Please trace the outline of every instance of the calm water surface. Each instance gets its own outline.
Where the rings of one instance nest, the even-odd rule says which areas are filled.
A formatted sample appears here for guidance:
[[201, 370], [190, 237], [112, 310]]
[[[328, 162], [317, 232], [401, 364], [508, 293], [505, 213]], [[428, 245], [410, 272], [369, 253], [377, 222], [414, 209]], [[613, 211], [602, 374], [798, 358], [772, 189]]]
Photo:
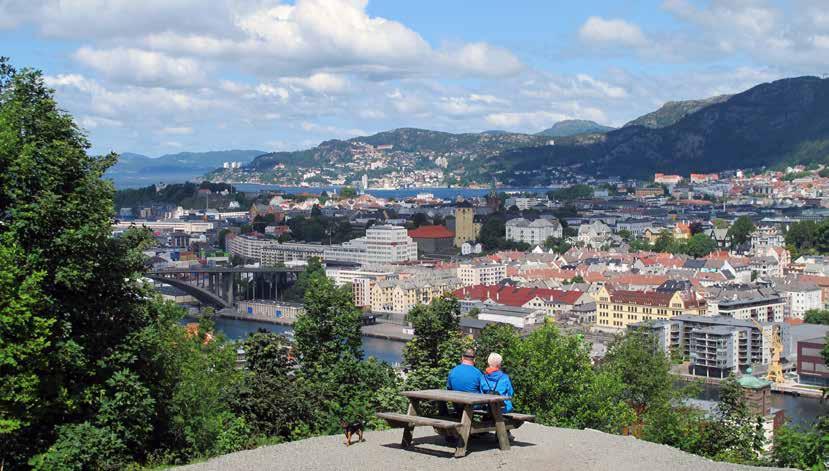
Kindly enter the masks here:
[[[264, 329], [271, 332], [284, 333], [291, 333], [292, 331], [290, 326], [279, 325], [275, 324], [245, 320], [218, 318], [216, 321], [217, 330], [221, 331], [229, 338], [235, 340], [242, 339], [246, 337], [251, 333], [255, 332], [260, 329]], [[363, 337], [363, 349], [366, 357], [374, 357], [378, 359], [392, 364], [401, 363], [402, 355], [403, 342], [381, 339], [370, 337]]]

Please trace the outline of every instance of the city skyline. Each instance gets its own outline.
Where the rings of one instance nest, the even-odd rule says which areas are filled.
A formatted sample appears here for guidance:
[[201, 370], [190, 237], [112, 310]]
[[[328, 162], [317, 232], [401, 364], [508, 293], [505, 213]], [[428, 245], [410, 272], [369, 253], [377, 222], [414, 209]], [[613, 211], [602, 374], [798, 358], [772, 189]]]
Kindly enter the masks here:
[[131, 151], [154, 155], [179, 151], [240, 148], [287, 150], [310, 147], [325, 139], [353, 137], [398, 127], [414, 126], [453, 132], [474, 132], [493, 129], [535, 133], [562, 119], [589, 119], [615, 127], [668, 101], [739, 92], [761, 82], [795, 75], [822, 75], [829, 64], [829, 19], [816, 1], [779, 2], [723, 0], [706, 3], [676, 0], [646, 2], [632, 7], [603, 2], [556, 6], [534, 1], [518, 5], [483, 2], [473, 9], [459, 4], [300, 0], [294, 3], [240, 1], [205, 5], [194, 2], [38, 2], [6, 2], [0, 5], [0, 36], [16, 66], [42, 68], [62, 107], [77, 116], [78, 124], [89, 133], [94, 153]]

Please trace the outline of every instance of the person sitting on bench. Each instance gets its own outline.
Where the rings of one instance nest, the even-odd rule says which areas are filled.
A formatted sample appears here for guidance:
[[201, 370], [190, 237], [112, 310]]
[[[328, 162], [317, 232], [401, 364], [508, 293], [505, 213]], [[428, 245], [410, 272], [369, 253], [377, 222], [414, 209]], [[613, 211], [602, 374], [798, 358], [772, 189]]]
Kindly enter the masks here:
[[[502, 362], [502, 357], [499, 353], [492, 352], [487, 359], [488, 365], [485, 377], [487, 389], [493, 393], [499, 395], [513, 397], [514, 393], [513, 386], [509, 376], [501, 370]], [[502, 413], [510, 413], [514, 409], [511, 400], [506, 400], [502, 409]]]
[[481, 371], [476, 368], [474, 364], [475, 358], [475, 349], [466, 349], [462, 356], [461, 363], [454, 367], [448, 374], [446, 385], [446, 389], [455, 391], [477, 393], [487, 393], [490, 389]]

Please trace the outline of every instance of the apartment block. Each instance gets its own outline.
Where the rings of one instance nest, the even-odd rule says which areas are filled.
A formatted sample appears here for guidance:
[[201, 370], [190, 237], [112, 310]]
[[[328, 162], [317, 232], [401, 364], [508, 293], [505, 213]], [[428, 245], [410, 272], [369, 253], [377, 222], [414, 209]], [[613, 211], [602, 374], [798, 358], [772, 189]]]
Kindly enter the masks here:
[[507, 276], [506, 265], [498, 263], [489, 263], [469, 262], [467, 263], [461, 263], [458, 267], [458, 277], [464, 286], [485, 285], [496, 285]]
[[651, 320], [664, 320], [681, 315], [703, 315], [706, 311], [706, 302], [694, 294], [681, 291], [638, 291], [609, 289], [603, 286], [596, 295], [596, 326], [599, 330], [616, 331], [625, 329], [628, 325]]

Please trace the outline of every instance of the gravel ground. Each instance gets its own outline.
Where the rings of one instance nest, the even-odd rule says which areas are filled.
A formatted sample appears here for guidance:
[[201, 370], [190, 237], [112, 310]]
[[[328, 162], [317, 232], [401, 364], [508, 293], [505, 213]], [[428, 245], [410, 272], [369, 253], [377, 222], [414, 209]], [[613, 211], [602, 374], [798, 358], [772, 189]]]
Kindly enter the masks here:
[[465, 458], [457, 459], [452, 457], [453, 449], [448, 447], [430, 428], [420, 427], [415, 430], [415, 447], [410, 450], [400, 449], [401, 429], [365, 433], [365, 442], [346, 447], [341, 436], [320, 437], [221, 456], [202, 463], [176, 468], [183, 471], [242, 470], [282, 470], [301, 471], [344, 470], [367, 471], [426, 470], [478, 471], [501, 469], [518, 471], [563, 470], [662, 471], [685, 470], [704, 471], [761, 469], [710, 461], [666, 446], [589, 430], [584, 431], [546, 427], [533, 424], [527, 424], [513, 432], [515, 440], [510, 451], [500, 452], [494, 433], [472, 440], [471, 449]]

